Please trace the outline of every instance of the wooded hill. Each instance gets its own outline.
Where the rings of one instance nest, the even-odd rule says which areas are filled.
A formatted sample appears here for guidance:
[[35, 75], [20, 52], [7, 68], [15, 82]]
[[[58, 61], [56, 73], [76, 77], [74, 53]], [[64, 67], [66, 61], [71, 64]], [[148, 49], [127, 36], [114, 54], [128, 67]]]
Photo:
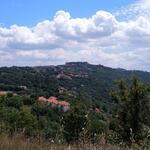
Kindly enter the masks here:
[[52, 66], [27, 67], [0, 67], [0, 91], [11, 91], [23, 93], [25, 92], [30, 93], [34, 92], [39, 94], [38, 95], [52, 96], [52, 95], [70, 99], [80, 99], [84, 100], [89, 103], [93, 102], [96, 103], [110, 103], [111, 101], [109, 93], [114, 86], [116, 80], [123, 79], [130, 80], [132, 76], [136, 76], [146, 83], [150, 83], [150, 73], [141, 71], [130, 71], [123, 69], [114, 69], [100, 65], [93, 65], [86, 62], [69, 62], [64, 65]]

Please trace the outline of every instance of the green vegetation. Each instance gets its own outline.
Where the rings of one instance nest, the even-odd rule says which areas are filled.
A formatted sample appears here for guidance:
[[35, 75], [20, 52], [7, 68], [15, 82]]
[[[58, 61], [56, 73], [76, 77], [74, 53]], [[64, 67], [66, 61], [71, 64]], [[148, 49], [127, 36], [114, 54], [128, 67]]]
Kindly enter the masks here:
[[[57, 142], [65, 142], [63, 141], [70, 142], [74, 142], [79, 140], [84, 129], [88, 130], [88, 122], [92, 122], [92, 124], [95, 123], [91, 120], [95, 120], [96, 124], [95, 125], [100, 127], [101, 123], [101, 122], [105, 122], [105, 118], [103, 117], [103, 113], [95, 114], [97, 113], [93, 110], [90, 111], [92, 112], [88, 112], [88, 107], [84, 104], [80, 102], [76, 102], [76, 104], [72, 104], [71, 110], [67, 112], [62, 112], [64, 111], [60, 108], [53, 108], [49, 105], [42, 104], [37, 101], [37, 99], [32, 99], [31, 97], [32, 105], [27, 102], [29, 98], [27, 98], [23, 96], [9, 96], [5, 95], [7, 96], [1, 96], [0, 99], [0, 133], [6, 133], [12, 136], [16, 134], [22, 134], [29, 138], [39, 138], [47, 140], [51, 140]], [[91, 125], [90, 132], [92, 134], [96, 133], [95, 129]], [[96, 120], [99, 119], [98, 123]], [[88, 113], [90, 114], [88, 117]]]
[[[37, 95], [35, 96], [41, 95], [48, 96], [52, 95], [59, 96], [64, 99], [66, 98], [72, 101], [72, 99], [81, 99], [85, 103], [89, 104], [94, 103], [99, 105], [100, 104], [104, 106], [110, 107], [111, 99], [109, 94], [114, 85], [115, 80], [126, 79], [128, 83], [132, 76], [135, 75], [139, 77], [142, 82], [150, 83], [150, 73], [146, 72], [136, 71], [129, 71], [121, 69], [114, 69], [106, 67], [99, 65], [93, 65], [86, 63], [78, 62], [76, 63], [68, 63], [64, 65], [55, 66], [35, 67], [4, 67], [0, 68], [0, 90], [7, 91], [13, 91], [16, 93], [22, 94]], [[25, 86], [27, 88], [24, 90]]]
[[[150, 74], [145, 72], [117, 70], [100, 66], [91, 65], [86, 63], [70, 63], [61, 66], [37, 67], [32, 68], [28, 67], [22, 67], [0, 68], [0, 91], [4, 91], [9, 92], [0, 97], [0, 132], [2, 144], [7, 150], [11, 144], [17, 147], [13, 142], [16, 141], [17, 137], [23, 137], [18, 140], [18, 146], [21, 142], [26, 147], [31, 146], [30, 150], [35, 148], [39, 149], [47, 149], [51, 147], [54, 149], [69, 149], [69, 144], [72, 149], [85, 149], [91, 146], [91, 149], [98, 149], [101, 147], [105, 147], [109, 149], [124, 149], [136, 147], [135, 149], [147, 149], [150, 145], [150, 92], [149, 94], [150, 88]], [[38, 96], [44, 96], [48, 98], [50, 96], [56, 96], [61, 99], [69, 102], [71, 107], [69, 111], [65, 112], [59, 107], [52, 107], [50, 104], [38, 102]], [[141, 81], [136, 78], [131, 79], [129, 78], [134, 74], [141, 78]], [[116, 87], [114, 83], [116, 80], [122, 78], [125, 80], [118, 80]], [[4, 141], [9, 141], [8, 147], [6, 146]]]
[[118, 84], [118, 91], [112, 93], [112, 97], [113, 99], [117, 104], [116, 112], [117, 116], [115, 117], [116, 121], [116, 130], [120, 136], [120, 140], [121, 140], [130, 144], [134, 142], [136, 142], [136, 143], [140, 141], [148, 138], [150, 124], [149, 116], [150, 112], [150, 100], [148, 92], [148, 86], [141, 83], [139, 81], [137, 78], [133, 78], [131, 85], [126, 85], [124, 81], [119, 81]]

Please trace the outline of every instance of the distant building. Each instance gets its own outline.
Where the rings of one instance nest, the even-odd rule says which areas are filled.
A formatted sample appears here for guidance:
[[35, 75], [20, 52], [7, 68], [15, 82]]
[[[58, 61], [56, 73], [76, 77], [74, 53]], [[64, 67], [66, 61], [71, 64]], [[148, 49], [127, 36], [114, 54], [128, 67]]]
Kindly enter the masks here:
[[58, 102], [57, 97], [52, 96], [50, 97], [49, 97], [47, 101], [48, 101], [49, 104], [50, 102], [52, 107], [57, 107], [58, 106]]
[[54, 107], [63, 108], [61, 109], [65, 112], [69, 110], [70, 108], [70, 103], [66, 101], [61, 101], [57, 99], [59, 98], [52, 96], [47, 99], [44, 97], [42, 96], [38, 98], [38, 101], [46, 103], [51, 104], [51, 107], [54, 108]]
[[27, 86], [19, 86], [19, 88], [24, 89], [22, 90], [27, 90]]
[[44, 97], [42, 96], [38, 98], [38, 101], [43, 102], [47, 102], [47, 99]]
[[12, 94], [12, 96], [16, 96], [17, 94], [11, 91], [0, 91], [0, 96], [6, 96], [8, 94]]
[[58, 106], [62, 108], [64, 112], [68, 111], [70, 108], [70, 103], [69, 103], [65, 101], [59, 101], [58, 104]]
[[0, 91], [0, 96], [4, 96], [8, 94], [7, 93], [6, 91]]

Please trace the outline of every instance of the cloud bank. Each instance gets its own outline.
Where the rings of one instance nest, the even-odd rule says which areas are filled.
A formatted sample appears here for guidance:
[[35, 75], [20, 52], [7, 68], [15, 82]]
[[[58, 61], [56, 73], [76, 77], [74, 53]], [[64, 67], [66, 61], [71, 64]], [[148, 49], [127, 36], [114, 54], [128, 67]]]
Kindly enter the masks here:
[[[61, 64], [70, 61], [87, 61], [94, 64], [99, 64], [106, 65], [112, 67], [119, 67], [128, 69], [132, 69], [145, 70], [150, 71], [150, 21], [146, 14], [142, 13], [131, 19], [127, 20], [120, 21], [116, 16], [108, 12], [104, 11], [99, 11], [94, 15], [88, 18], [72, 18], [68, 12], [62, 11], [58, 11], [52, 20], [47, 20], [40, 22], [36, 25], [30, 28], [25, 26], [12, 25], [8, 28], [0, 27], [0, 66], [7, 66], [18, 65], [23, 66], [27, 65], [31, 66], [36, 65], [50, 65]], [[135, 8], [139, 11], [142, 10], [146, 1], [143, 0], [137, 3]], [[125, 8], [130, 10], [132, 6]], [[143, 7], [137, 4], [143, 4]], [[117, 14], [122, 13], [119, 10]], [[135, 12], [134, 8], [131, 10]], [[148, 6], [147, 12], [149, 8]]]

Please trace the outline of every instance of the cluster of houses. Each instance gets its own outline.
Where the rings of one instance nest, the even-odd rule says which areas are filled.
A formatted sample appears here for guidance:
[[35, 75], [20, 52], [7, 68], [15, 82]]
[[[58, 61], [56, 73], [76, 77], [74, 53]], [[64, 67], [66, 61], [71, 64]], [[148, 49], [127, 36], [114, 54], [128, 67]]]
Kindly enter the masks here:
[[59, 108], [63, 108], [61, 109], [65, 112], [69, 110], [70, 108], [70, 103], [65, 101], [61, 101], [57, 99], [59, 98], [52, 96], [48, 98], [48, 99], [42, 96], [38, 98], [38, 101], [44, 103], [51, 104], [52, 109], [53, 108], [58, 107]]

